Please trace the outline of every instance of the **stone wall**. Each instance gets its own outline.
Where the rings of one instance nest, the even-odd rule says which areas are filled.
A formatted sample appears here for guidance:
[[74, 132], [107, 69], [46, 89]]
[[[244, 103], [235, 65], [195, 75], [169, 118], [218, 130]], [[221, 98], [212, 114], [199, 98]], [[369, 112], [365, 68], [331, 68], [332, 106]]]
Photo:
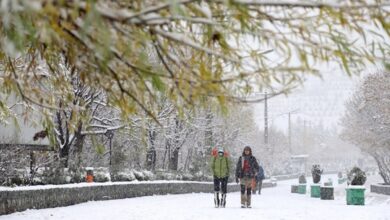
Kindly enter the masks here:
[[282, 175], [274, 176], [271, 177], [279, 181], [284, 180], [295, 179], [299, 180], [298, 179], [301, 174], [297, 173], [295, 174]]
[[377, 184], [375, 185], [371, 185], [370, 188], [371, 192], [376, 193], [388, 195], [390, 195], [390, 185], [387, 185]]
[[[89, 186], [66, 188], [59, 185], [57, 188], [35, 189], [12, 190], [0, 191], [0, 215], [7, 214], [28, 209], [37, 209], [67, 206], [81, 203], [91, 201], [128, 198], [144, 196], [172, 194], [197, 193], [209, 193], [213, 192], [213, 183], [189, 182], [157, 183], [148, 182], [135, 183], [104, 185], [98, 185], [92, 184]], [[228, 192], [240, 191], [239, 185], [231, 182], [228, 186]], [[264, 182], [262, 187], [271, 187], [277, 184], [269, 182]]]

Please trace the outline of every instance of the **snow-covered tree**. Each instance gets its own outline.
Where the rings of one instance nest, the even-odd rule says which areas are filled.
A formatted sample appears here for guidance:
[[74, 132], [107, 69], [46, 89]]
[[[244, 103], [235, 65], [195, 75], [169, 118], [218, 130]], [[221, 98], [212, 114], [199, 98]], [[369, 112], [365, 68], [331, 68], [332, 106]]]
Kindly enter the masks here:
[[342, 120], [342, 123], [345, 128], [343, 132], [343, 137], [363, 150], [373, 156], [377, 163], [382, 177], [388, 185], [390, 182], [390, 140], [389, 136], [390, 130], [390, 74], [386, 71], [369, 75], [366, 77], [361, 85], [346, 104], [347, 109], [345, 115]]
[[[88, 1], [4, 0], [1, 5], [0, 45], [0, 90], [4, 93], [16, 92], [25, 101], [49, 108], [56, 108], [56, 94], [47, 94], [35, 87], [31, 80], [38, 81], [33, 77], [29, 77], [15, 70], [19, 57], [29, 57], [28, 68], [34, 70], [38, 61], [42, 59], [49, 65], [48, 74], [54, 75], [61, 64], [60, 59], [65, 58], [66, 63], [86, 85], [105, 90], [109, 103], [117, 107], [125, 114], [133, 114], [141, 109], [155, 118], [156, 113], [147, 107], [162, 90], [179, 109], [189, 105], [207, 104], [210, 98], [223, 105], [230, 101], [241, 100], [242, 95], [267, 87], [276, 92], [287, 92], [299, 83], [305, 73], [319, 74], [319, 62], [337, 63], [350, 74], [365, 66], [366, 61], [374, 62], [388, 51], [387, 44], [380, 43], [389, 36], [389, 19], [388, 1], [337, 1], [333, 2], [311, 1], [279, 1], [235, 0], [229, 1], [179, 0], [157, 1], [153, 0], [115, 1], [106, 0]], [[58, 85], [63, 82], [51, 78], [53, 84]]]

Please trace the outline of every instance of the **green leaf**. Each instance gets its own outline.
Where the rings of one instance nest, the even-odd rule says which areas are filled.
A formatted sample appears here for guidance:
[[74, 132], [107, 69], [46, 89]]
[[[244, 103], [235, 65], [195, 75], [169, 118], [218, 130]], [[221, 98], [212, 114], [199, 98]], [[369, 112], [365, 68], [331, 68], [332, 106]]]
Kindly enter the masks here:
[[164, 82], [160, 79], [160, 77], [156, 75], [152, 75], [152, 84], [154, 88], [161, 92], [164, 92], [165, 90], [165, 86]]
[[390, 71], [390, 63], [386, 62], [384, 64], [385, 69], [388, 71]]
[[95, 149], [97, 154], [99, 155], [103, 155], [105, 151], [105, 146], [102, 144], [97, 144], [96, 146], [95, 144]]
[[349, 68], [348, 63], [346, 56], [341, 52], [343, 51], [338, 50], [333, 53], [340, 58], [342, 63], [343, 68], [344, 68], [349, 76], [353, 75], [352, 74]]

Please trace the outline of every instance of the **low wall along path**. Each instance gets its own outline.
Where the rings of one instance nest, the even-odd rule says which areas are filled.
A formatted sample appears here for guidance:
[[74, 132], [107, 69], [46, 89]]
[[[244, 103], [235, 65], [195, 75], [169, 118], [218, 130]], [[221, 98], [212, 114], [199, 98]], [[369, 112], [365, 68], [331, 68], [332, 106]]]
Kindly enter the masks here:
[[[118, 182], [106, 184], [90, 183], [85, 183], [77, 185], [59, 185], [48, 188], [42, 187], [21, 187], [21, 189], [13, 188], [2, 190], [0, 188], [0, 215], [21, 211], [28, 209], [39, 209], [66, 206], [77, 204], [89, 201], [130, 198], [135, 197], [157, 195], [195, 193], [209, 193], [213, 192], [213, 184], [206, 182], [155, 182]], [[228, 192], [233, 192], [240, 191], [240, 185], [231, 182], [228, 186]], [[276, 183], [264, 182], [262, 187], [271, 187], [276, 185]]]
[[374, 185], [370, 185], [370, 188], [371, 192], [380, 194], [389, 195], [390, 195], [390, 185], [376, 184], [372, 184]]

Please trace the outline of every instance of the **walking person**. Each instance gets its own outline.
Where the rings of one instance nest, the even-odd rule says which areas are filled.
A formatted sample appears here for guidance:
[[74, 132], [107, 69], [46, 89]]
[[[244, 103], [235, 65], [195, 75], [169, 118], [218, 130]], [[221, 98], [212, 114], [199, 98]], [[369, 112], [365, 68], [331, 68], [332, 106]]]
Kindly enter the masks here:
[[212, 158], [211, 165], [214, 181], [214, 200], [215, 206], [216, 208], [220, 207], [225, 208], [226, 204], [227, 185], [229, 176], [230, 168], [230, 163], [227, 152], [221, 147], [218, 150], [217, 154], [213, 154]]
[[264, 170], [262, 166], [260, 164], [259, 167], [258, 173], [256, 177], [256, 180], [258, 188], [258, 194], [261, 194], [263, 180], [265, 179]]
[[252, 181], [255, 177], [259, 169], [259, 166], [256, 159], [252, 154], [252, 149], [248, 146], [246, 146], [243, 151], [242, 155], [239, 159], [236, 166], [236, 173], [235, 171], [236, 182], [239, 183], [240, 181], [241, 191], [241, 208], [251, 208], [251, 198], [252, 188], [251, 190]]
[[253, 180], [252, 178], [252, 194], [256, 194], [257, 188], [259, 189], [258, 194], [261, 194], [262, 184], [262, 183], [265, 178], [263, 167], [260, 165], [259, 161], [257, 161], [259, 165], [259, 169], [257, 173], [257, 174]]

